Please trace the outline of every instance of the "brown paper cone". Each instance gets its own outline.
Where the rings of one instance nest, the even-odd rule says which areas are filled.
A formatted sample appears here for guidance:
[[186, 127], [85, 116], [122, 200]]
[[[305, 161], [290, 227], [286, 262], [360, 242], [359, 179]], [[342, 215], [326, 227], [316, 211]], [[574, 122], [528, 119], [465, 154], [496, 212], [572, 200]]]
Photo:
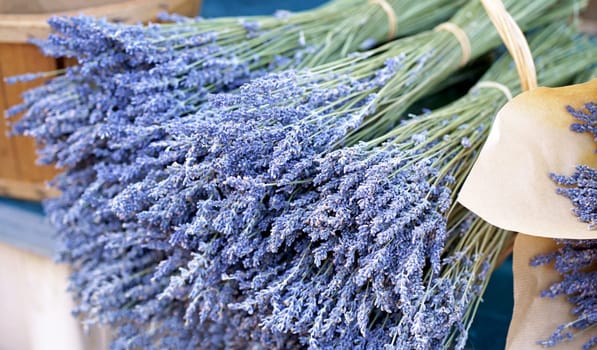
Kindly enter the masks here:
[[[506, 345], [506, 350], [537, 350], [546, 348], [536, 344], [537, 341], [547, 339], [555, 330], [558, 326], [574, 319], [570, 313], [572, 305], [567, 302], [566, 297], [562, 296], [555, 298], [541, 298], [540, 293], [552, 284], [561, 280], [562, 276], [550, 264], [538, 267], [531, 267], [529, 263], [531, 259], [540, 254], [548, 253], [557, 249], [555, 240], [547, 238], [540, 238], [518, 233], [514, 246], [513, 261], [514, 285], [514, 308]], [[582, 349], [582, 345], [592, 337], [596, 335], [597, 330], [593, 329], [577, 335], [573, 340], [564, 342], [557, 346], [549, 349], [559, 350], [570, 349]]]
[[587, 83], [558, 88], [538, 88], [521, 94], [504, 106], [498, 114], [486, 142], [459, 195], [460, 203], [490, 223], [503, 229], [541, 237], [583, 239], [597, 238], [597, 231], [589, 231], [588, 224], [579, 221], [571, 210], [573, 206], [569, 199], [556, 193], [556, 185], [549, 177], [550, 173], [573, 175], [576, 165], [584, 164], [597, 169], [597, 156], [594, 152], [595, 144], [591, 135], [572, 132], [569, 127], [576, 120], [565, 110], [568, 105], [579, 108], [588, 102], [597, 102], [597, 78]]

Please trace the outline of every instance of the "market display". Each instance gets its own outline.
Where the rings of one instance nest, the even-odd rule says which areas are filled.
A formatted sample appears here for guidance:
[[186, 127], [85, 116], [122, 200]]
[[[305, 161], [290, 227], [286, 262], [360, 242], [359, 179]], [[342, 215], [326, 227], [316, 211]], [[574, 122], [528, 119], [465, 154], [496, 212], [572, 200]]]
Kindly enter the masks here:
[[[316, 9], [298, 13], [279, 11], [274, 16], [204, 19], [162, 14], [160, 24], [127, 25], [89, 17], [55, 17], [49, 22], [55, 34], [35, 42], [47, 56], [76, 58], [79, 64], [63, 69], [8, 78], [13, 83], [46, 78], [45, 83], [24, 93], [24, 102], [7, 110], [14, 134], [32, 136], [39, 144], [40, 163], [57, 165], [63, 171], [51, 183], [61, 194], [44, 202], [47, 216], [57, 230], [60, 246], [59, 259], [73, 268], [69, 288], [76, 301], [75, 315], [88, 325], [110, 325], [113, 349], [465, 349], [471, 324], [493, 271], [511, 251], [517, 233], [492, 225], [458, 202], [459, 192], [479, 159], [499, 111], [521, 92], [518, 64], [501, 45], [501, 35], [480, 1], [334, 0]], [[576, 322], [562, 325], [549, 339], [532, 339], [533, 343], [556, 347], [579, 330], [594, 331], [597, 318], [594, 228], [597, 224], [597, 170], [579, 163], [575, 174], [552, 174], [553, 191], [569, 198], [574, 209], [568, 213], [589, 225], [584, 241], [562, 240], [560, 250], [534, 258], [534, 266], [554, 263], [563, 280], [551, 286], [542, 296], [568, 296]], [[597, 39], [579, 31], [571, 20], [581, 4], [572, 0], [502, 0], [506, 10], [527, 37], [539, 86], [554, 87], [591, 79], [597, 60]], [[590, 133], [596, 142], [597, 96], [582, 106], [560, 106], [577, 120], [571, 127], [575, 133]], [[587, 350], [597, 345], [597, 334], [583, 346]], [[486, 65], [482, 75], [470, 65]]]

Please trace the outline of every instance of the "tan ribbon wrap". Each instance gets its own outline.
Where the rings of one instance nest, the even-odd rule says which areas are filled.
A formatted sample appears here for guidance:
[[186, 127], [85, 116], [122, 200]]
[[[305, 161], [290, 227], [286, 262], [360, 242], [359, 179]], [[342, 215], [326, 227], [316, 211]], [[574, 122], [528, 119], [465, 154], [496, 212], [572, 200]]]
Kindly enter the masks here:
[[509, 88], [506, 86], [500, 83], [493, 81], [481, 81], [483, 82], [479, 82], [476, 86], [476, 89], [491, 88], [501, 91], [508, 100], [508, 101], [512, 100], [513, 96]]
[[393, 39], [397, 32], [397, 17], [395, 12], [391, 5], [385, 0], [369, 0], [369, 3], [380, 6], [387, 16], [388, 22], [388, 39]]
[[445, 22], [435, 27], [434, 31], [446, 31], [452, 34], [456, 38], [460, 45], [462, 54], [461, 59], [460, 66], [464, 66], [469, 62], [471, 55], [472, 51], [470, 41], [466, 33], [457, 25], [451, 22]]

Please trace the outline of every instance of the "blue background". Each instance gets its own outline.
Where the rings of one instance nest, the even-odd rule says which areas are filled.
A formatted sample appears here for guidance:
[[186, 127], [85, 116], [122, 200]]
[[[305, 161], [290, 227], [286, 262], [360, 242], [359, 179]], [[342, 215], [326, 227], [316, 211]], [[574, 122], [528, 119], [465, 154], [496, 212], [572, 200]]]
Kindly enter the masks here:
[[257, 15], [271, 14], [279, 9], [294, 11], [311, 8], [325, 2], [321, 0], [289, 0], [285, 1], [273, 0], [203, 0], [203, 4], [201, 12], [202, 17], [238, 16]]

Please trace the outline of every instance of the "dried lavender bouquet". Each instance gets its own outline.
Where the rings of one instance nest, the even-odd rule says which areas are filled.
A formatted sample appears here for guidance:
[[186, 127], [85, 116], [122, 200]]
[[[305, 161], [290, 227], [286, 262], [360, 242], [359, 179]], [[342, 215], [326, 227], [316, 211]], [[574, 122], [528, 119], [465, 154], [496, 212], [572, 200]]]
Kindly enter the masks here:
[[[551, 178], [560, 186], [557, 191], [571, 200], [574, 207], [573, 211], [580, 221], [588, 223], [590, 231], [597, 228], [597, 170], [585, 165], [578, 165], [574, 174], [570, 176], [566, 176], [555, 174], [551, 174]], [[582, 108], [576, 109], [571, 106], [567, 106], [567, 111], [578, 121], [571, 125], [571, 131], [578, 133], [587, 133], [591, 135], [596, 143], [597, 141], [597, 102], [589, 101]], [[597, 96], [594, 100], [597, 101]]]
[[[235, 94], [218, 94], [200, 107], [200, 112], [167, 123], [168, 137], [151, 142], [133, 161], [121, 156], [88, 166], [81, 160], [58, 180], [64, 196], [48, 205], [49, 214], [61, 232], [65, 256], [74, 266], [73, 289], [80, 301], [79, 310], [90, 321], [118, 325], [117, 346], [161, 347], [217, 347], [242, 348], [254, 341], [269, 348], [311, 343], [308, 320], [290, 332], [262, 326], [264, 312], [270, 312], [265, 303], [258, 305], [264, 310], [246, 315], [246, 293], [262, 288], [264, 283], [291, 268], [302, 241], [291, 242], [280, 255], [272, 251], [269, 236], [278, 215], [306, 198], [301, 193], [310, 187], [312, 170], [319, 165], [312, 158], [333, 148], [354, 126], [352, 118], [365, 118], [378, 95], [370, 94], [392, 86], [396, 97], [422, 84], [428, 86], [446, 72], [424, 73], [426, 57], [440, 58], [420, 49], [422, 41], [400, 40], [403, 49], [410, 47], [415, 57], [406, 57], [409, 68], [402, 67], [400, 52], [380, 60], [381, 50], [369, 52], [372, 65], [368, 67], [364, 56], [337, 62], [312, 72], [299, 72], [302, 95], [285, 86], [295, 83], [296, 71], [254, 81]], [[446, 33], [426, 33], [424, 37], [445, 48], [449, 46], [453, 51], [447, 59], [452, 70], [459, 65], [459, 44]], [[516, 8], [517, 15], [525, 18], [538, 16], [544, 4], [533, 2]], [[459, 18], [465, 23], [481, 6], [469, 5]], [[491, 31], [487, 19], [483, 25], [472, 25], [471, 30]], [[479, 35], [481, 44], [487, 40], [497, 42], [497, 35]], [[312, 347], [326, 338], [315, 333]], [[231, 303], [242, 306], [243, 310], [229, 309]]]
[[[405, 122], [380, 138], [330, 152], [319, 158], [309, 187], [294, 193], [288, 208], [274, 219], [264, 247], [259, 245], [260, 239], [244, 240], [237, 235], [228, 239], [226, 249], [245, 252], [252, 249], [260, 256], [262, 249], [283, 259], [270, 261], [270, 269], [248, 280], [244, 269], [232, 275], [231, 280], [238, 282], [248, 299], [230, 306], [251, 313], [259, 312], [266, 315], [262, 325], [274, 331], [297, 333], [311, 348], [332, 348], [338, 344], [343, 348], [394, 348], [399, 349], [440, 348], [451, 345], [462, 349], [475, 304], [480, 300], [484, 277], [479, 288], [462, 297], [463, 304], [456, 304], [456, 296], [434, 286], [443, 273], [442, 253], [448, 261], [452, 253], [444, 248], [446, 241], [458, 245], [459, 238], [450, 237], [454, 227], [449, 218], [456, 209], [453, 198], [486, 138], [494, 116], [508, 100], [500, 89], [483, 88], [483, 81], [497, 81], [516, 94], [518, 82], [509, 57], [496, 63], [469, 94], [445, 107]], [[561, 84], [591, 63], [596, 48], [569, 28], [554, 25], [545, 29], [532, 42], [542, 85]], [[474, 231], [503, 232], [479, 221], [470, 234], [475, 240]], [[500, 245], [491, 247], [493, 256], [503, 249], [508, 239], [502, 237]], [[485, 270], [494, 268], [490, 263]]]
[[[119, 180], [120, 189], [113, 201], [113, 208], [124, 221], [135, 218], [157, 227], [157, 231], [167, 231], [183, 237], [198, 202], [218, 198], [217, 211], [209, 216], [230, 213], [241, 213], [248, 208], [246, 197], [251, 198], [255, 210], [234, 219], [236, 227], [225, 227], [226, 232], [260, 229], [256, 225], [267, 226], [267, 221], [257, 209], [265, 198], [284, 198], [276, 187], [288, 185], [287, 195], [312, 166], [313, 156], [332, 149], [340, 144], [351, 144], [353, 136], [370, 137], [369, 128], [355, 131], [368, 121], [383, 121], [390, 124], [400, 119], [398, 112], [403, 111], [418, 97], [432, 89], [438, 80], [456, 70], [460, 62], [459, 42], [445, 32], [429, 32], [397, 41], [375, 50], [309, 70], [291, 70], [257, 79], [240, 88], [238, 92], [212, 95], [198, 112], [165, 125], [168, 136], [149, 144], [134, 162], [110, 166], [111, 174], [105, 181], [98, 179], [96, 189]], [[470, 31], [481, 49], [472, 51], [474, 57], [498, 42], [497, 36], [487, 18], [473, 14], [483, 11], [480, 4], [472, 1], [451, 21]], [[542, 3], [523, 4], [516, 2], [511, 10], [524, 22], [549, 7]], [[219, 225], [220, 220], [224, 220], [219, 230], [230, 224], [224, 217], [212, 222]], [[142, 139], [134, 134], [127, 142], [134, 144]], [[242, 209], [237, 203], [245, 203]]]
[[[142, 148], [149, 141], [163, 137], [161, 122], [195, 112], [208, 93], [232, 89], [253, 78], [269, 72], [292, 68], [311, 67], [345, 57], [351, 52], [385, 42], [395, 37], [418, 32], [429, 28], [452, 15], [465, 0], [399, 1], [335, 0], [314, 10], [296, 13], [281, 12], [271, 17], [197, 19], [174, 17], [179, 22], [171, 24], [131, 25], [112, 23], [89, 17], [58, 17], [50, 19], [50, 25], [55, 32], [45, 41], [37, 42], [46, 54], [58, 57], [76, 57], [80, 64], [62, 71], [26, 75], [12, 80], [19, 80], [56, 75], [50, 82], [24, 94], [24, 103], [8, 111], [10, 115], [25, 111], [21, 124], [46, 147], [42, 161], [63, 166], [73, 166], [80, 162], [88, 163], [90, 158], [113, 158], [117, 162], [135, 147]], [[131, 133], [138, 133], [137, 127], [145, 127], [144, 141], [137, 144], [125, 143]], [[73, 152], [66, 145], [77, 149]]]
[[[405, 186], [386, 191], [383, 175], [401, 163], [386, 163], [383, 157], [399, 154], [390, 152], [363, 158], [371, 163], [350, 164], [354, 158], [339, 156], [341, 167], [334, 159], [342, 150], [330, 153], [323, 161], [316, 161], [317, 187], [313, 188], [310, 181], [290, 190], [290, 199], [284, 190], [262, 198], [247, 190], [251, 180], [246, 177], [228, 177], [225, 190], [238, 190], [236, 197], [223, 198], [218, 189], [205, 198], [201, 188], [190, 186], [177, 193], [177, 186], [184, 186], [226, 165], [243, 165], [242, 158], [223, 159], [206, 167], [206, 174], [198, 160], [197, 137], [192, 133], [181, 139], [190, 145], [180, 163], [167, 169], [168, 186], [140, 183], [130, 196], [119, 195], [114, 202], [119, 216], [125, 222], [126, 232], [115, 229], [95, 242], [90, 252], [82, 251], [82, 258], [87, 259], [89, 253], [108, 244], [116, 252], [137, 253], [126, 255], [127, 263], [140, 263], [143, 268], [133, 265], [133, 271], [142, 271], [137, 280], [125, 279], [116, 284], [111, 282], [115, 277], [112, 270], [97, 269], [98, 264], [123, 268], [118, 263], [99, 255], [85, 262], [84, 268], [75, 275], [84, 302], [81, 309], [106, 322], [114, 313], [136, 326], [119, 330], [125, 332], [119, 340], [136, 341], [147, 336], [164, 341], [164, 328], [154, 326], [131, 336], [130, 331], [145, 326], [137, 317], [151, 324], [160, 324], [165, 316], [186, 320], [186, 326], [170, 336], [187, 341], [181, 334], [192, 334], [193, 325], [216, 322], [237, 326], [235, 333], [249, 332], [248, 339], [258, 338], [269, 346], [284, 344], [289, 336], [304, 345], [326, 348], [343, 340], [356, 347], [377, 344], [400, 347], [391, 341], [390, 331], [386, 328], [369, 331], [362, 325], [373, 312], [390, 313], [408, 325], [412, 318], [402, 317], [400, 311], [383, 307], [398, 307], [391, 302], [381, 303], [397, 296], [412, 296], [400, 303], [414, 318], [421, 295], [415, 293], [423, 284], [426, 262], [418, 260], [420, 256], [432, 255], [435, 275], [441, 270], [441, 256], [448, 229], [444, 227], [453, 184], [443, 181], [447, 175], [463, 178], [467, 163], [459, 164], [454, 158], [472, 163], [475, 148], [479, 147], [484, 136], [479, 124], [489, 125], [494, 114], [506, 100], [499, 90], [480, 89], [458, 104], [404, 124], [401, 133], [387, 135], [408, 155], [401, 175], [396, 177], [405, 181]], [[378, 223], [368, 216], [377, 211], [376, 204], [406, 194], [409, 202], [402, 208], [412, 208], [411, 217], [399, 216], [397, 226], [403, 220], [403, 234], [412, 238], [400, 244], [412, 269], [390, 278], [394, 281], [410, 281], [403, 288], [381, 300], [353, 297], [345, 309], [332, 310], [310, 303], [319, 296], [342, 297], [320, 288], [338, 288], [346, 274], [338, 273], [344, 253], [339, 246], [334, 257], [329, 250], [339, 234], [344, 245], [364, 252], [352, 252], [363, 259], [346, 267], [356, 268], [361, 279], [366, 281], [374, 275], [386, 279], [385, 269], [376, 270], [365, 254], [369, 250], [357, 241], [370, 225], [390, 242], [392, 227], [384, 227], [387, 218], [380, 214]], [[592, 50], [567, 50], [562, 42], [562, 50], [544, 59], [548, 66], [567, 58], [574, 61], [564, 61], [551, 71], [559, 79], [564, 79], [568, 70], [578, 70]], [[114, 287], [144, 291], [143, 298], [133, 298], [134, 294], [128, 291], [129, 315], [123, 318], [118, 303], [99, 306], [97, 302], [115, 294]], [[449, 323], [432, 335], [426, 330], [408, 326], [411, 332], [419, 332], [419, 341], [442, 342], [450, 333]], [[350, 199], [354, 213], [334, 211], [331, 205], [339, 205], [340, 195], [351, 195], [351, 186], [362, 188], [360, 199]], [[152, 206], [156, 203], [149, 197], [154, 188], [164, 193], [163, 207], [150, 207], [153, 213], [127, 217], [146, 201]], [[487, 79], [504, 78], [515, 92], [516, 79], [507, 62], [502, 61], [500, 70], [492, 70]], [[383, 292], [385, 287], [372, 283], [369, 290], [355, 281], [347, 286], [366, 296]], [[330, 166], [362, 173], [358, 178], [370, 180], [360, 184], [348, 180], [350, 174], [330, 174]], [[177, 125], [181, 133], [198, 124], [197, 120], [189, 124]], [[557, 45], [543, 36], [539, 41], [545, 43], [543, 50]], [[72, 244], [73, 254], [91, 246]], [[316, 316], [329, 326], [317, 329]], [[258, 142], [240, 143], [237, 147], [259, 146]], [[297, 293], [298, 301], [291, 303], [287, 293]], [[99, 198], [106, 191], [92, 192], [91, 198]], [[313, 259], [324, 259], [327, 264], [319, 267]], [[405, 346], [416, 343], [411, 339], [399, 340]], [[438, 171], [433, 165], [444, 164], [448, 170]], [[383, 192], [367, 192], [368, 184]], [[295, 320], [288, 315], [305, 315], [303, 320]], [[370, 145], [384, 144], [384, 140], [376, 138]], [[230, 314], [229, 303], [241, 312]], [[364, 307], [354, 305], [360, 300], [366, 301]], [[390, 249], [380, 249], [380, 254], [389, 254]], [[224, 142], [217, 140], [216, 146], [221, 148]], [[229, 210], [220, 210], [223, 205], [230, 205]], [[263, 133], [271, 126], [262, 124]], [[110, 287], [101, 290], [97, 283]], [[474, 123], [462, 129], [456, 126]], [[356, 215], [361, 207], [366, 213]], [[275, 185], [256, 188], [266, 190]], [[425, 236], [420, 243], [414, 238]], [[144, 261], [134, 254], [143, 254]], [[362, 337], [362, 328], [369, 335]], [[343, 318], [347, 324], [336, 323]], [[376, 241], [372, 232], [368, 237]]]

